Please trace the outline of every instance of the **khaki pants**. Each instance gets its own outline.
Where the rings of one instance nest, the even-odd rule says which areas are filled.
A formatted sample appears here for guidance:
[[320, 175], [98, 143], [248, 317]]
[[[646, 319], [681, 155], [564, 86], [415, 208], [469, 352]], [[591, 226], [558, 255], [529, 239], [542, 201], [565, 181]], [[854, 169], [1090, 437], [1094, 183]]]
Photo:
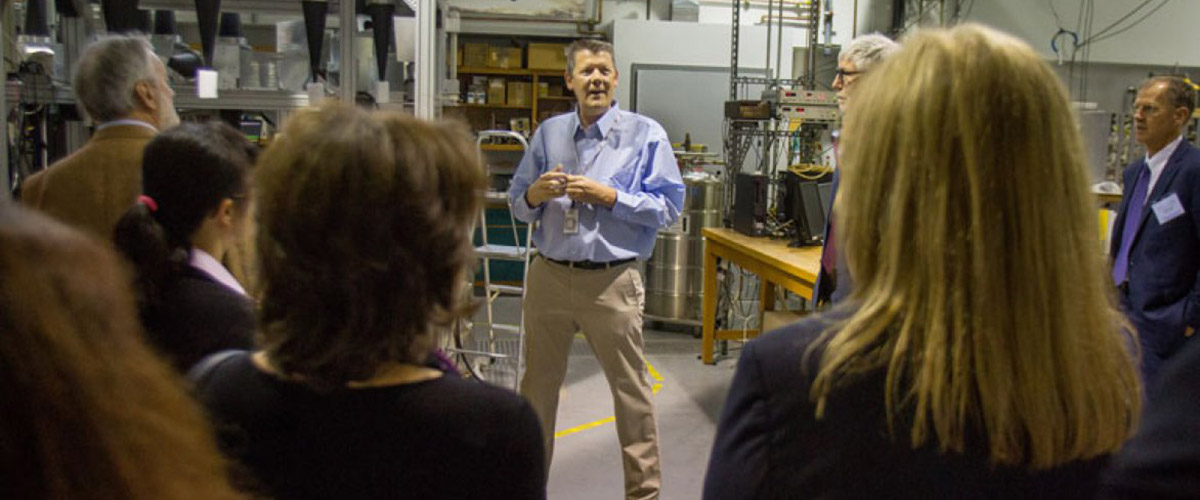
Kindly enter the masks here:
[[641, 275], [633, 263], [608, 269], [579, 270], [537, 258], [531, 264], [523, 307], [527, 337], [525, 343], [526, 370], [520, 384], [520, 393], [530, 400], [543, 425], [547, 471], [552, 457], [559, 392], [565, 376], [569, 351], [576, 331], [583, 332], [604, 371], [613, 397], [618, 438], [621, 443], [627, 499], [657, 499], [661, 480], [660, 462], [651, 386], [647, 377], [642, 335], [644, 291]]

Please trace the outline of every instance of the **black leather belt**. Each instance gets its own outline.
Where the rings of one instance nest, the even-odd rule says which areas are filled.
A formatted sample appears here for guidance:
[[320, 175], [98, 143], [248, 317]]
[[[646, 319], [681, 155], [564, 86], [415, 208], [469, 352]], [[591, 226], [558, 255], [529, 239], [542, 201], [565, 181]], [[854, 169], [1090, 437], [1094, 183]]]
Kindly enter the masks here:
[[576, 269], [589, 270], [609, 269], [618, 266], [633, 262], [636, 258], [630, 258], [606, 262], [597, 262], [588, 260], [580, 261], [573, 261], [559, 260], [545, 257], [546, 261]]

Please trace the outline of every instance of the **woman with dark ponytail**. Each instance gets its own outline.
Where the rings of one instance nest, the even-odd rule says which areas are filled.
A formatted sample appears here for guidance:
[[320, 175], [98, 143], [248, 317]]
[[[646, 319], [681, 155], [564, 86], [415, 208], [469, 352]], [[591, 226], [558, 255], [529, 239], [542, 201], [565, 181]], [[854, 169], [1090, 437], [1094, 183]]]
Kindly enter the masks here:
[[183, 373], [205, 356], [225, 349], [250, 348], [255, 325], [253, 303], [239, 282], [220, 263], [226, 251], [241, 240], [249, 219], [249, 175], [258, 150], [230, 126], [218, 122], [187, 123], [160, 133], [146, 147], [143, 159], [143, 196], [119, 221], [113, 234], [117, 248], [135, 265], [140, 314], [150, 342]]

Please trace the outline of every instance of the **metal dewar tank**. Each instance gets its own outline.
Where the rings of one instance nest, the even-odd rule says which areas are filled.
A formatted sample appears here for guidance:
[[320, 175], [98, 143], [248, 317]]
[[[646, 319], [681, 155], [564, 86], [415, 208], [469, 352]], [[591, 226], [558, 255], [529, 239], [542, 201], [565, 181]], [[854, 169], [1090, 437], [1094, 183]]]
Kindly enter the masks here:
[[683, 176], [686, 189], [685, 205], [679, 221], [671, 227], [658, 231], [655, 249], [645, 266], [646, 314], [651, 319], [689, 323], [698, 323], [701, 319], [703, 286], [704, 244], [701, 230], [706, 227], [721, 227], [724, 210], [724, 183], [707, 173], [689, 173]]

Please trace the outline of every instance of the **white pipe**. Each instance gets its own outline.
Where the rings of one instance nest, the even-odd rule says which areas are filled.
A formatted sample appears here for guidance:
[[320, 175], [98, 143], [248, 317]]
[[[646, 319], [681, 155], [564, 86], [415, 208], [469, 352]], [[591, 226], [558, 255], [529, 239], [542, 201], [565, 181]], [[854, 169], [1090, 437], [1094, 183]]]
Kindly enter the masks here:
[[419, 0], [416, 15], [417, 19], [416, 42], [416, 68], [415, 85], [414, 114], [419, 118], [432, 119], [436, 117], [435, 101], [436, 97], [436, 85], [438, 74], [436, 67], [436, 0]]
[[[817, 29], [814, 25], [810, 23], [790, 22], [782, 23], [782, 26], [791, 28], [808, 29]], [[778, 26], [781, 24], [777, 23], [774, 25]]]
[[[812, 18], [806, 17], [785, 17], [775, 16], [771, 18], [773, 22], [780, 21], [792, 21], [801, 22], [812, 23]], [[768, 16], [763, 14], [760, 18], [759, 24], [767, 23]]]

